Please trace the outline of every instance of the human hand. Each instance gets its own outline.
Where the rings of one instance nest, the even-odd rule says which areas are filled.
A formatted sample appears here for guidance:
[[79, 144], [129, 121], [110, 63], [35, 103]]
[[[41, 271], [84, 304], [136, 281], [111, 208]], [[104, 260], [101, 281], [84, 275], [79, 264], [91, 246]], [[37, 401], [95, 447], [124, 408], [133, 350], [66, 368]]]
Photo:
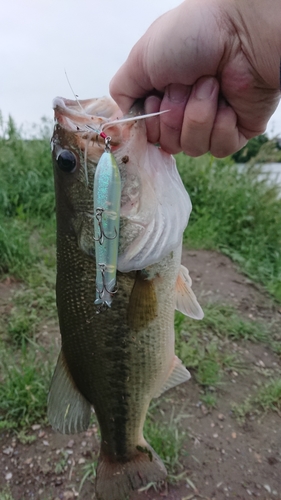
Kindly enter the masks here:
[[185, 0], [182, 4], [157, 19], [134, 47], [125, 63], [113, 78], [110, 88], [111, 94], [123, 112], [127, 112], [137, 98], [145, 98], [145, 113], [170, 109], [168, 113], [147, 120], [148, 139], [153, 143], [159, 142], [163, 149], [173, 154], [183, 151], [191, 156], [197, 156], [210, 151], [214, 156], [223, 157], [233, 153], [245, 145], [248, 139], [264, 132], [268, 120], [276, 108], [280, 98], [279, 72], [281, 49], [281, 35], [280, 31], [281, 9], [279, 0], [226, 0]]

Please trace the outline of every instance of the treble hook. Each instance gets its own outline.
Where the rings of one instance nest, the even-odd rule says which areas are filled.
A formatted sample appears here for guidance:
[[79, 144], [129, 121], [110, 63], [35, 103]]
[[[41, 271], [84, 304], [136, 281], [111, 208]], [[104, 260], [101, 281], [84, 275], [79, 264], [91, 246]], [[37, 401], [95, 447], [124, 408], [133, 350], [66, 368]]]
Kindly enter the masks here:
[[117, 292], [117, 286], [115, 290], [111, 291], [107, 289], [105, 277], [106, 265], [104, 264], [100, 264], [100, 263], [98, 264], [101, 272], [102, 280], [103, 287], [102, 290], [99, 290], [98, 287], [96, 289], [100, 299], [102, 299], [104, 294], [104, 292], [106, 292], [111, 295], [115, 295]]
[[104, 241], [104, 237], [105, 238], [108, 240], [114, 240], [117, 236], [118, 233], [117, 232], [116, 227], [114, 228], [115, 232], [115, 236], [111, 237], [107, 236], [104, 231], [102, 218], [104, 210], [103, 208], [97, 207], [96, 210], [96, 214], [95, 216], [98, 223], [98, 225], [100, 232], [99, 236], [96, 239], [94, 236], [94, 241], [98, 241], [100, 245], [102, 245]]
[[[110, 144], [111, 140], [111, 136], [106, 136], [105, 139], [105, 151], [109, 152], [110, 150], [111, 152], [111, 148]], [[103, 135], [104, 133], [99, 134], [103, 137], [105, 136]]]

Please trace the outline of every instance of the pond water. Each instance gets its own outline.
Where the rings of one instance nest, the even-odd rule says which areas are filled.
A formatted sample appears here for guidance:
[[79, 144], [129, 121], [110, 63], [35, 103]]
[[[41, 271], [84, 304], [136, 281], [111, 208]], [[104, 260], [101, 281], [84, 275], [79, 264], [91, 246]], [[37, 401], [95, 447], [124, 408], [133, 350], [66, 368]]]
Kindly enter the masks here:
[[264, 164], [263, 169], [264, 172], [269, 173], [270, 173], [270, 177], [275, 181], [281, 184], [281, 163], [267, 163], [269, 164]]
[[[281, 195], [281, 163], [267, 163], [263, 164], [262, 169], [265, 175], [269, 175], [269, 179], [279, 184], [280, 186], [280, 197]], [[242, 169], [243, 168], [243, 164], [241, 164]], [[262, 179], [263, 175], [261, 175]]]

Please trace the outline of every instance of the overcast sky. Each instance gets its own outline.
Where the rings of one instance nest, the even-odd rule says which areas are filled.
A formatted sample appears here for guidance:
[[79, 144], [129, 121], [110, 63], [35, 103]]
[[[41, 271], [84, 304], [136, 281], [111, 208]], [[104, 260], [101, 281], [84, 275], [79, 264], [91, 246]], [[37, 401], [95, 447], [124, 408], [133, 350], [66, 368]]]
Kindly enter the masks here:
[[[111, 78], [126, 58], [131, 48], [153, 21], [163, 13], [179, 4], [181, 0], [78, 0], [14, 0], [2, 3], [0, 18], [0, 109], [6, 121], [10, 113], [18, 125], [25, 124], [38, 123], [43, 115], [52, 119], [52, 99], [57, 95], [73, 98], [65, 76], [65, 69], [79, 99], [108, 95], [108, 85]], [[281, 106], [269, 123], [268, 131], [281, 135]]]

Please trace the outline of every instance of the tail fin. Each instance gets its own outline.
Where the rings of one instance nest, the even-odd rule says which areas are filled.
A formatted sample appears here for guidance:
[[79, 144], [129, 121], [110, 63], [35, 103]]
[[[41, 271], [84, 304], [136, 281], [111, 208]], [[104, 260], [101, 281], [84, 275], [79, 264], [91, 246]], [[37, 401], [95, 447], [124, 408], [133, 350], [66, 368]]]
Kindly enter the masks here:
[[137, 446], [136, 450], [136, 454], [132, 460], [125, 462], [113, 462], [101, 452], [99, 459], [97, 470], [96, 485], [96, 496], [98, 500], [131, 500], [136, 497], [132, 496], [134, 491], [151, 483], [162, 485], [167, 475], [166, 469], [161, 459], [151, 447], [145, 442], [145, 446]]

